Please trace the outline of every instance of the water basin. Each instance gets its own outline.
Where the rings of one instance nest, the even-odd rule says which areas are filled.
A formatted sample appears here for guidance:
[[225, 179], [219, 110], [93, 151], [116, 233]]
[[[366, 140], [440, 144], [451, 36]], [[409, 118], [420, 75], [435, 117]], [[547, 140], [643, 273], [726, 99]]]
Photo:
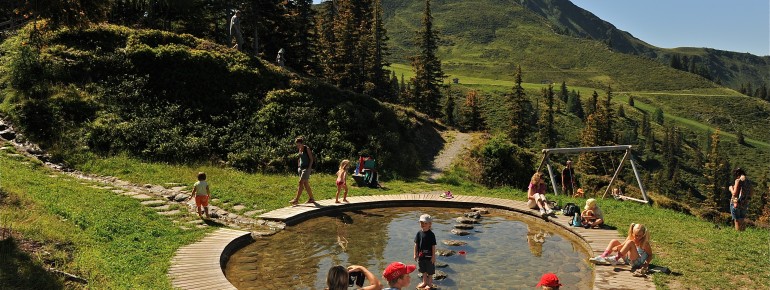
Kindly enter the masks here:
[[[439, 256], [436, 262], [448, 265], [437, 269], [447, 274], [447, 278], [434, 282], [442, 289], [533, 289], [544, 272], [555, 272], [559, 277], [564, 289], [591, 289], [593, 284], [593, 269], [586, 261], [589, 254], [583, 242], [573, 235], [560, 227], [520, 213], [497, 210], [485, 215], [473, 229], [466, 230], [471, 235], [459, 236], [450, 232], [457, 223], [455, 219], [470, 210], [453, 208], [439, 208], [397, 207], [345, 212], [326, 217], [315, 218], [286, 229], [271, 237], [261, 238], [233, 254], [226, 265], [225, 275], [237, 289], [324, 289], [328, 269], [335, 265], [363, 265], [375, 274], [383, 284], [388, 284], [381, 276], [385, 266], [393, 261], [416, 264], [412, 257], [415, 235], [419, 229], [419, 215], [427, 213], [434, 217], [433, 230], [438, 242], [437, 249], [446, 249], [465, 253], [447, 257]], [[458, 240], [468, 243], [462, 246], [446, 246], [442, 240]], [[421, 281], [416, 270], [412, 275], [412, 285], [403, 289], [413, 289]]]

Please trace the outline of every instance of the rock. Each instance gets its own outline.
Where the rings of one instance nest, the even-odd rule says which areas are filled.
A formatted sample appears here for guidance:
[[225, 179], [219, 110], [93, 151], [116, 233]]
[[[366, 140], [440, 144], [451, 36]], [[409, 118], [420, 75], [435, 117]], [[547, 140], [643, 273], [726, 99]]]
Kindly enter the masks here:
[[453, 229], [452, 228], [451, 233], [456, 235], [463, 236], [470, 235], [470, 232], [458, 229]]
[[474, 212], [468, 212], [463, 215], [466, 217], [475, 219], [479, 219], [481, 218], [481, 214], [478, 212], [472, 211]]
[[15, 139], [16, 137], [16, 133], [13, 131], [9, 129], [5, 129], [7, 130], [0, 131], [0, 137], [10, 141]]
[[148, 188], [150, 188], [154, 185], [150, 184], [144, 184], [143, 187]]
[[175, 195], [173, 199], [177, 202], [181, 202], [186, 200], [191, 197], [190, 196], [186, 194], [181, 193], [176, 195]]
[[457, 253], [453, 250], [445, 249], [437, 249], [435, 253], [441, 256], [452, 256], [456, 254]]
[[446, 278], [447, 278], [447, 274], [444, 272], [440, 270], [435, 270], [435, 273], [433, 275], [433, 279], [436, 280], [442, 280]]
[[479, 223], [479, 220], [477, 219], [465, 217], [459, 217], [455, 220], [459, 223], [468, 224], [472, 224]]
[[442, 240], [442, 243], [448, 246], [462, 246], [467, 244], [466, 242], [457, 240]]
[[435, 263], [435, 267], [440, 268], [448, 267], [448, 264], [447, 263], [443, 263], [443, 262], [438, 261]]
[[469, 230], [474, 228], [474, 226], [470, 224], [456, 224], [455, 223], [454, 228], [458, 229]]
[[471, 211], [473, 211], [477, 212], [481, 214], [489, 214], [489, 211], [485, 208], [473, 207], [475, 208], [471, 208]]

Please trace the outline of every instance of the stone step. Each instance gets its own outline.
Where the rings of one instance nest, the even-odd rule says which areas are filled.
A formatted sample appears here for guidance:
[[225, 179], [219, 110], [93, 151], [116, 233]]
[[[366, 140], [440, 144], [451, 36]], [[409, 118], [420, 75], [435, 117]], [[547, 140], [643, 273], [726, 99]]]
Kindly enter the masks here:
[[166, 203], [166, 201], [160, 200], [147, 200], [140, 203], [143, 205], [151, 207], [154, 207], [162, 205]]

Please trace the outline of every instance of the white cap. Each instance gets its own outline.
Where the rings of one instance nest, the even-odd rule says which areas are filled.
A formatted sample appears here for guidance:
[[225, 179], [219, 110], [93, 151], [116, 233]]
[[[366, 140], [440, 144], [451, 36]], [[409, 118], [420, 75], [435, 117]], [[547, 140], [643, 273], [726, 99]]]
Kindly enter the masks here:
[[432, 222], [432, 217], [428, 214], [423, 214], [422, 216], [421, 214], [419, 221], [422, 222]]

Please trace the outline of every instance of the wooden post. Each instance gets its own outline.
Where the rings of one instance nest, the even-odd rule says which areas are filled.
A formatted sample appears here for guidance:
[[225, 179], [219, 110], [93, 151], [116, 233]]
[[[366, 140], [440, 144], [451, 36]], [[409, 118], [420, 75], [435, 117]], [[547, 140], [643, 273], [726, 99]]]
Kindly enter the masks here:
[[649, 200], [647, 196], [641, 180], [634, 162], [632, 157], [630, 160], [631, 165], [638, 183], [639, 187], [643, 197], [644, 201], [645, 202], [649, 204]]
[[536, 172], [540, 172], [542, 169], [542, 168], [546, 162], [548, 162], [549, 157], [549, 153], [546, 148], [545, 150], [544, 148], [543, 152], [544, 154], [539, 166]]
[[610, 181], [608, 186], [603, 196], [602, 195], [602, 199], [604, 199], [606, 195], [611, 189], [611, 187], [624, 165], [624, 163], [628, 158], [630, 154], [630, 149], [627, 149], [619, 165]]
[[552, 167], [550, 163], [548, 163], [546, 164], [551, 180], [551, 181], [555, 195], [558, 195], [558, 190], [556, 186], [556, 182], [553, 174]]

